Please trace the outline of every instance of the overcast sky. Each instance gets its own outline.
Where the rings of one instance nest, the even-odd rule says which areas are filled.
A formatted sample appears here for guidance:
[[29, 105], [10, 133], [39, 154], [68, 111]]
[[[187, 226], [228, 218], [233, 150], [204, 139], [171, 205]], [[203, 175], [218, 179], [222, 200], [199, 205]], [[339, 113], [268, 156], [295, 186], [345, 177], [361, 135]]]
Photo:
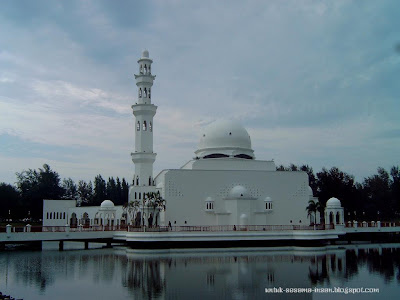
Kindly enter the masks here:
[[349, 1], [125, 1], [4, 1], [0, 2], [0, 182], [15, 183], [15, 173], [29, 168], [36, 169], [47, 163], [64, 178], [91, 180], [97, 175], [132, 178], [135, 169], [130, 157], [134, 144], [134, 120], [130, 106], [136, 102], [136, 88], [134, 76], [138, 69], [137, 60], [144, 49], [148, 49], [153, 60], [152, 73], [157, 75], [152, 92], [152, 100], [158, 107], [154, 122], [154, 151], [158, 153], [154, 167], [155, 175], [164, 168], [178, 168], [194, 156], [202, 126], [220, 118], [232, 118], [240, 121], [249, 131], [257, 159], [266, 160], [274, 159], [277, 164], [308, 164], [318, 171], [335, 166], [353, 175], [360, 181], [376, 172], [377, 167], [389, 168], [400, 163], [400, 1]]

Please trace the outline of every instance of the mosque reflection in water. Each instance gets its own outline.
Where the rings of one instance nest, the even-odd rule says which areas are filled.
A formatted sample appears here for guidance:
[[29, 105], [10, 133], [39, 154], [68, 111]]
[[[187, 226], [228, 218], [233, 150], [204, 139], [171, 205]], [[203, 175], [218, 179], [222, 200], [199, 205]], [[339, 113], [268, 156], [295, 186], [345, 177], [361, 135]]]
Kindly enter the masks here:
[[[57, 290], [60, 286], [65, 287], [72, 293], [64, 298], [83, 296], [93, 299], [101, 296], [155, 299], [160, 298], [177, 299], [204, 298], [236, 298], [241, 295], [248, 299], [255, 299], [265, 297], [265, 287], [299, 287], [330, 286], [331, 282], [335, 282], [335, 286], [345, 286], [352, 277], [356, 277], [361, 269], [367, 269], [369, 274], [377, 274], [387, 282], [395, 282], [398, 287], [400, 283], [400, 244], [376, 246], [376, 245], [304, 249], [299, 248], [295, 250], [287, 248], [250, 251], [235, 251], [223, 250], [216, 252], [206, 252], [154, 253], [127, 253], [125, 249], [102, 249], [81, 251], [4, 252], [0, 254], [0, 291], [17, 291], [24, 287], [31, 295], [37, 294], [43, 299], [52, 295], [47, 290]], [[312, 299], [312, 294], [296, 295], [296, 299]], [[269, 295], [273, 298], [280, 295]]]

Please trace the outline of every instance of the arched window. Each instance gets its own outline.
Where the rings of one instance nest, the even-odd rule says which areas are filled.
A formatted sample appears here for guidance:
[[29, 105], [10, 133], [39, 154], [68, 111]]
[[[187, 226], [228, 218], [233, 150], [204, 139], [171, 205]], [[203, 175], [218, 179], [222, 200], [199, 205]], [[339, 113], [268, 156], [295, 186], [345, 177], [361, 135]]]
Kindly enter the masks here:
[[143, 97], [142, 96], [142, 90], [143, 89], [139, 88], [139, 98]]
[[330, 224], [334, 224], [334, 217], [333, 212], [330, 212], [329, 217], [329, 222]]
[[139, 191], [138, 195], [139, 193], [139, 199], [141, 199], [141, 193]]
[[336, 214], [336, 224], [340, 224], [340, 214], [338, 211]]
[[57, 211], [56, 215], [56, 219], [59, 219], [59, 213]]
[[50, 214], [50, 219], [52, 219], [52, 211]]
[[151, 99], [151, 91], [149, 87], [148, 94], [148, 98]]
[[273, 206], [272, 205], [272, 199], [270, 197], [266, 197], [264, 201], [265, 201], [265, 210], [268, 211], [272, 211]]
[[144, 98], [147, 98], [147, 88], [144, 88]]
[[140, 121], [137, 121], [137, 125], [136, 130], [139, 131], [140, 131]]
[[144, 69], [144, 73], [147, 74], [147, 65], [145, 63]]
[[147, 124], [145, 120], [143, 123], [143, 131], [146, 131], [147, 129]]
[[149, 180], [149, 186], [151, 186], [151, 181], [152, 183], [151, 177], [150, 175]]
[[212, 198], [208, 197], [206, 200], [206, 211], [213, 211], [214, 209], [214, 200], [213, 202]]
[[63, 219], [66, 219], [66, 216], [64, 211], [63, 215]]
[[137, 192], [135, 192], [134, 194], [134, 198], [136, 201], [137, 197]]
[[140, 74], [143, 74], [143, 67], [144, 66], [140, 65]]
[[136, 180], [136, 185], [139, 185], [139, 177], [137, 175]]
[[47, 211], [47, 219], [49, 219], [49, 213]]
[[152, 122], [149, 122], [149, 129], [151, 133], [152, 131]]

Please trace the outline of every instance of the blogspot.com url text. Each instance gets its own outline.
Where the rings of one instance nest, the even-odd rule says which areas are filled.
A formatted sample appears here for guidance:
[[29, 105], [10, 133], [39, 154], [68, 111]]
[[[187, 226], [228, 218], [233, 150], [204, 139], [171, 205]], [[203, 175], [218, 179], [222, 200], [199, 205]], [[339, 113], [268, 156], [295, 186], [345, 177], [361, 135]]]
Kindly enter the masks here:
[[292, 288], [273, 287], [271, 288], [265, 288], [265, 293], [274, 294], [282, 294], [286, 293], [288, 294], [311, 293], [326, 293], [349, 294], [372, 293], [379, 293], [379, 288], [368, 288], [364, 287], [356, 288], [343, 287], [321, 288], [316, 288], [318, 287], [310, 288], [296, 288], [292, 287]]

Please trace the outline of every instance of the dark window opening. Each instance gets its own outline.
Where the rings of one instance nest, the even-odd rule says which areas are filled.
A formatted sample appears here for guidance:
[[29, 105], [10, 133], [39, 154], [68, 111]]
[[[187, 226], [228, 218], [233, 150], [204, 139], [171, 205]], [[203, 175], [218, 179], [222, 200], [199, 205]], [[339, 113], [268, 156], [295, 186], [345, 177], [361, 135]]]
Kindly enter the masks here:
[[146, 131], [147, 129], [147, 124], [145, 120], [143, 123], [143, 131]]
[[210, 158], [225, 158], [229, 157], [229, 155], [218, 153], [214, 153], [216, 154], [212, 154], [204, 156], [205, 159]]
[[143, 97], [142, 96], [142, 90], [143, 89], [139, 88], [139, 98]]
[[246, 154], [241, 154], [233, 156], [236, 158], [249, 159], [254, 159], [252, 157]]
[[140, 131], [140, 121], [138, 121], [137, 124], [136, 130], [139, 131]]
[[152, 133], [152, 122], [149, 122], [149, 129]]

